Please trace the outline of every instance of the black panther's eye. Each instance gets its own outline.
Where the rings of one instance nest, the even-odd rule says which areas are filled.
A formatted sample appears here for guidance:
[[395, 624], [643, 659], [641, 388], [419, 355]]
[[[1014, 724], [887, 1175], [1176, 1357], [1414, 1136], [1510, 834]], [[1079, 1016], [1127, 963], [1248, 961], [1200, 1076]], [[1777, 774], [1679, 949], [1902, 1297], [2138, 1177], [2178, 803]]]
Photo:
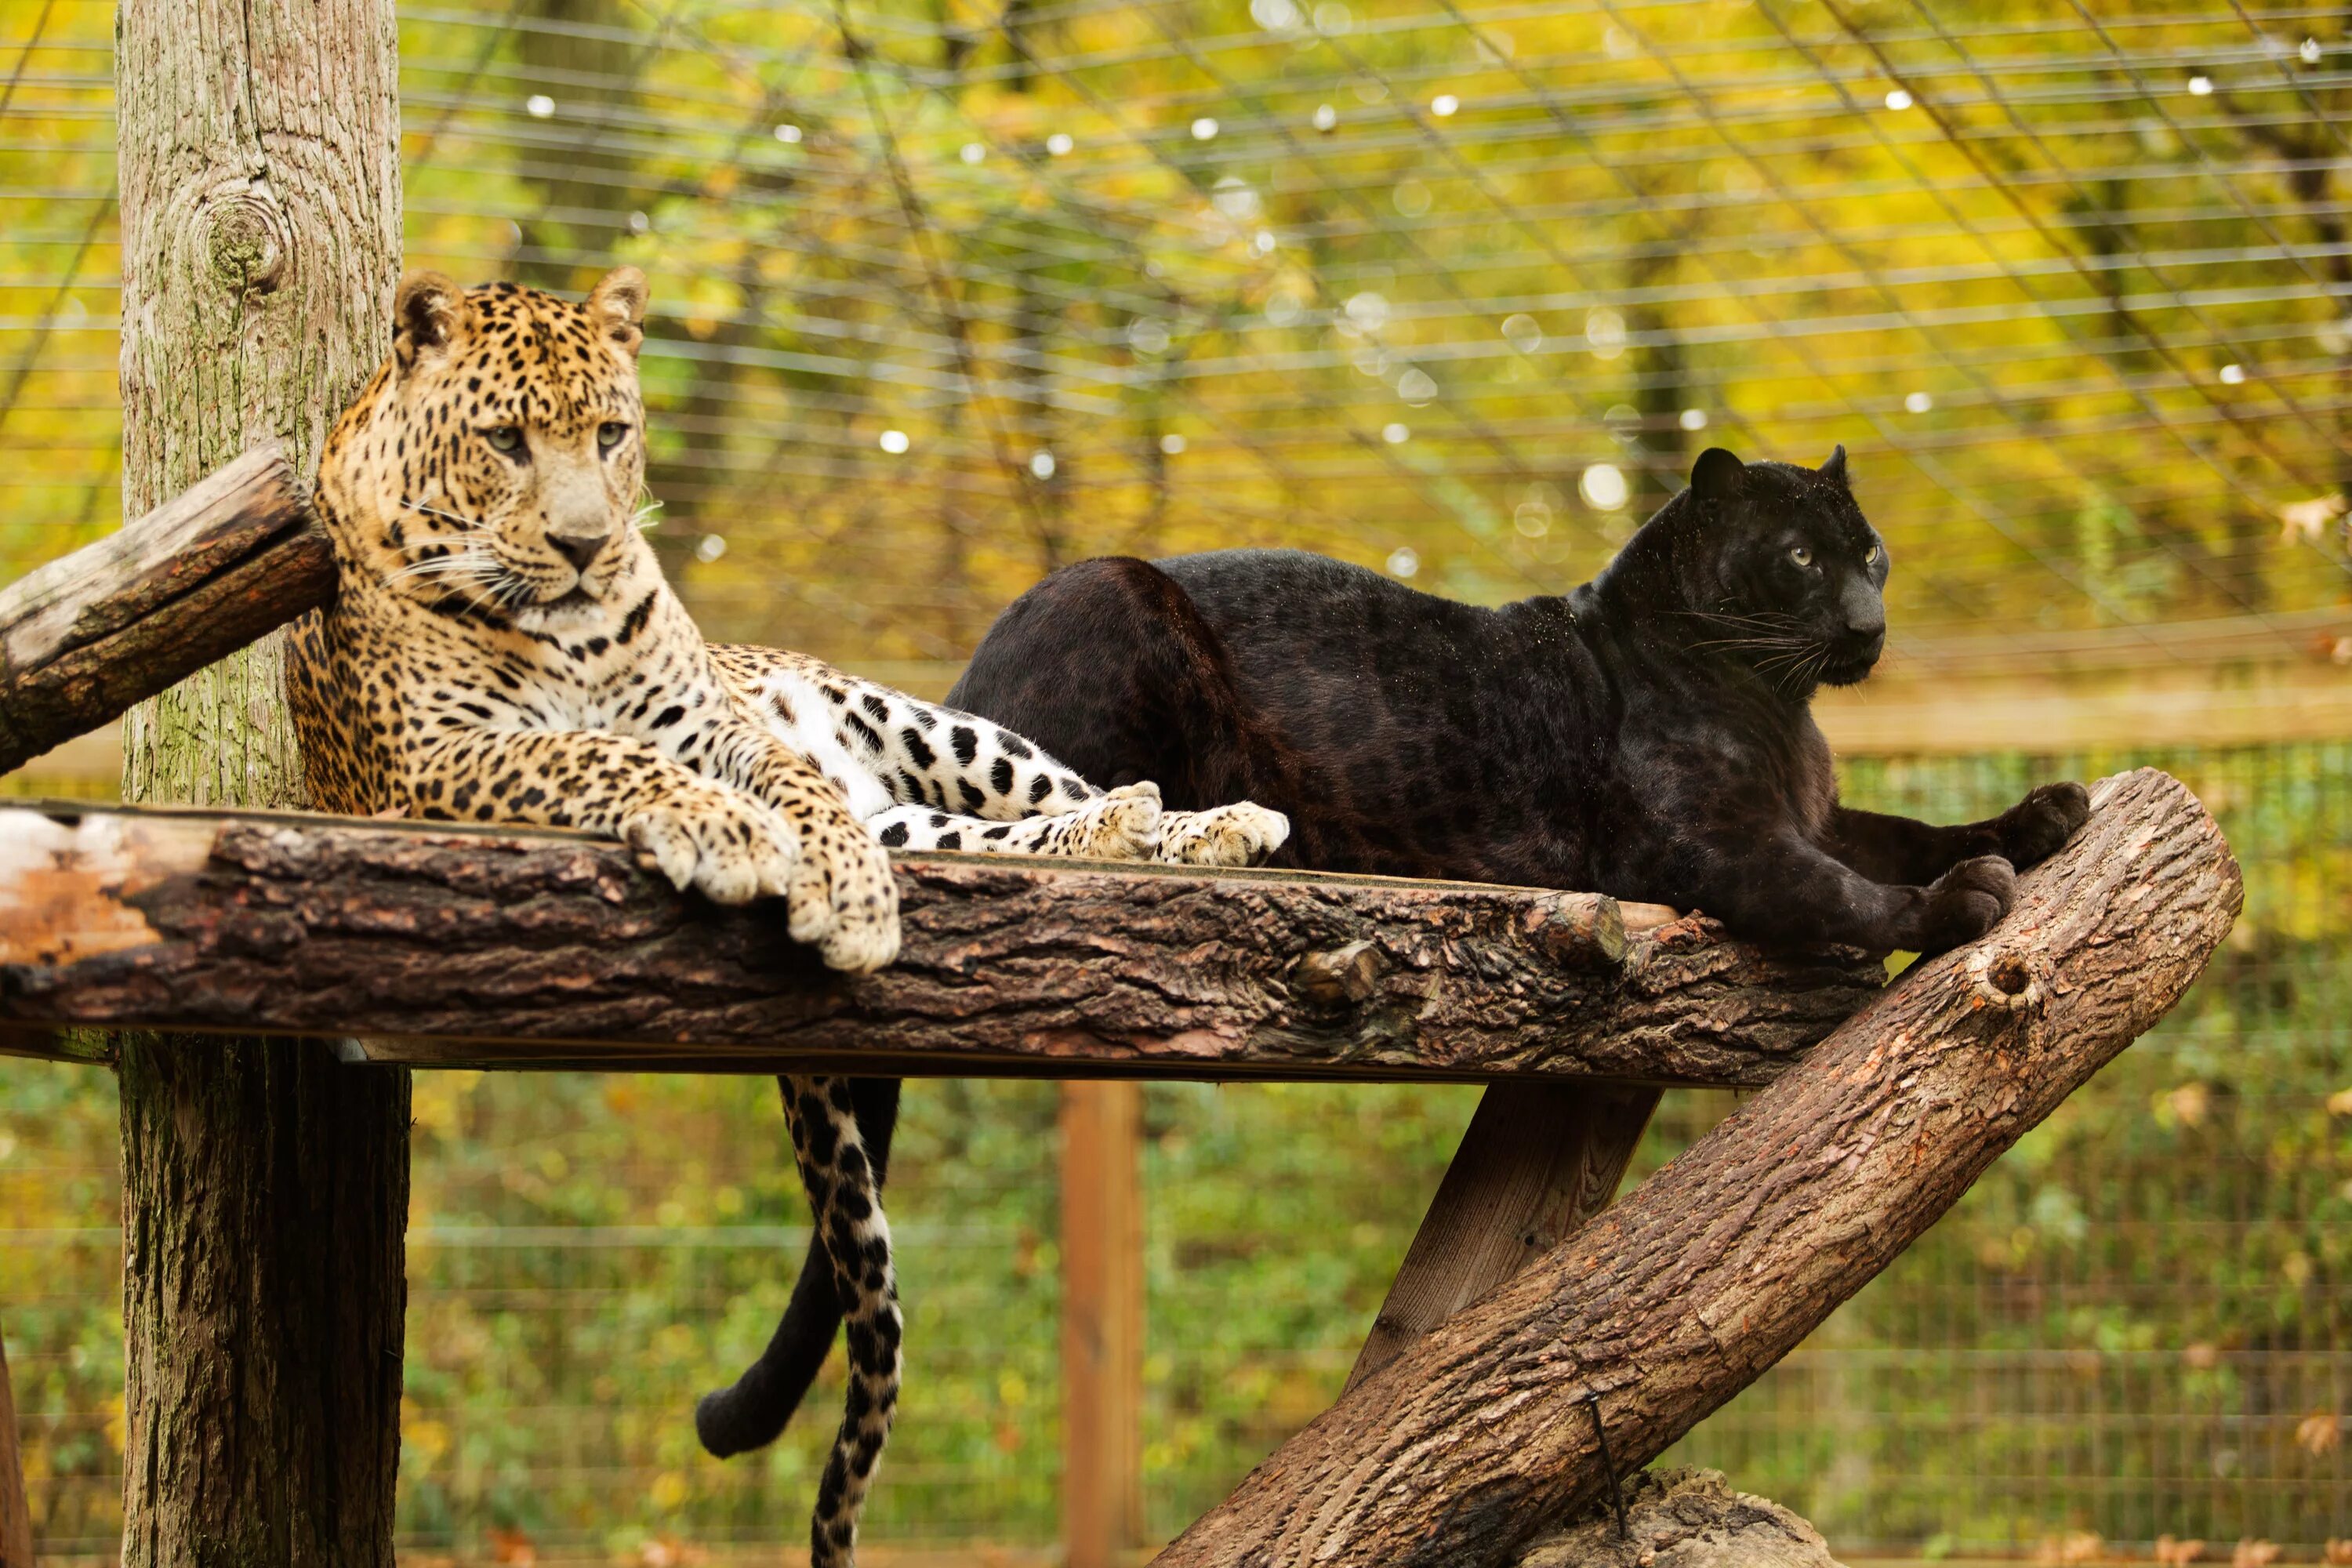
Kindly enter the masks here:
[[1813, 560], [1812, 552], [1807, 547], [1800, 545], [1790, 550], [1790, 557], [1799, 567], [1810, 567]]
[[493, 448], [504, 454], [512, 455], [521, 451], [524, 445], [523, 432], [518, 426], [501, 426], [489, 428], [484, 432], [485, 438]]
[[1866, 552], [1864, 563], [1867, 566], [1874, 566], [1880, 558], [1881, 547], [1874, 544]]
[[629, 427], [626, 424], [615, 421], [607, 421], [599, 426], [597, 440], [600, 451], [609, 452], [616, 448], [626, 437]]

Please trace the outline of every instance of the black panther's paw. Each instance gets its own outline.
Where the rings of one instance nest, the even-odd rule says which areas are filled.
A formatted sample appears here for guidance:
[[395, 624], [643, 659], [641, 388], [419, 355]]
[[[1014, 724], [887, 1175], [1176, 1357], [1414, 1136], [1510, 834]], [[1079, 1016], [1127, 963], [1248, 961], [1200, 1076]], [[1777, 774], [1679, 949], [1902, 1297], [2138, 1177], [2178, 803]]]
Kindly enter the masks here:
[[1983, 856], [1959, 862], [1927, 888], [1920, 952], [1938, 952], [1982, 936], [2008, 912], [2015, 898], [2016, 872], [2007, 859], [1999, 856]]
[[2086, 821], [2089, 812], [2088, 791], [2079, 783], [2068, 782], [2037, 787], [1997, 820], [2002, 855], [2019, 870], [2028, 869], [2056, 853]]

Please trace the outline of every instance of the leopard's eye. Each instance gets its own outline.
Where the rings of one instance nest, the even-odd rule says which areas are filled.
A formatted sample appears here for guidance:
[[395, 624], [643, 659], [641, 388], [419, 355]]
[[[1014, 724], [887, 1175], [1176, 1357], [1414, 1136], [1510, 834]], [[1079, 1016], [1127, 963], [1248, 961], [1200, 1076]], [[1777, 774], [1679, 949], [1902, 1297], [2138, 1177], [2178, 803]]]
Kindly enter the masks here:
[[1874, 544], [1866, 552], [1864, 563], [1867, 566], [1874, 566], [1878, 563], [1881, 553], [1881, 547]]
[[1799, 567], [1810, 567], [1813, 560], [1812, 552], [1806, 546], [1796, 546], [1790, 551], [1790, 557]]
[[629, 427], [625, 422], [608, 421], [600, 426], [598, 431], [598, 444], [600, 451], [610, 452], [618, 447], [628, 434]]
[[519, 426], [502, 426], [489, 428], [484, 432], [485, 437], [493, 448], [502, 453], [511, 455], [520, 451], [524, 445], [523, 434]]

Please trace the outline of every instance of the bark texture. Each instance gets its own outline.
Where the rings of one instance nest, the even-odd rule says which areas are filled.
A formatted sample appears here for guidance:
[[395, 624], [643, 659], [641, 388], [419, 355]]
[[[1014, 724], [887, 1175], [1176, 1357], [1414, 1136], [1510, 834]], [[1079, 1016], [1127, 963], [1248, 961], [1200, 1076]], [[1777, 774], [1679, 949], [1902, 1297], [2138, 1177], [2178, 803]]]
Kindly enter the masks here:
[[[126, 1184], [126, 1565], [389, 1565], [402, 1323], [407, 1085], [404, 1074], [351, 1074], [320, 1044], [131, 1037], [120, 1049]], [[116, 49], [123, 284], [121, 369], [125, 507], [143, 511], [249, 447], [276, 437], [307, 477], [328, 426], [385, 351], [399, 251], [395, 33], [390, 0], [122, 0]], [[125, 727], [126, 798], [275, 805], [299, 803], [301, 775], [282, 699], [282, 637], [269, 636], [133, 710]]]
[[121, 1058], [130, 1414], [125, 1461], [125, 1564], [389, 1566], [402, 1374], [407, 1075], [354, 1070], [320, 1043], [244, 1039], [164, 1042], [127, 1037]]
[[1621, 1537], [1614, 1510], [1606, 1500], [1596, 1505], [1569, 1527], [1544, 1536], [1514, 1559], [1514, 1568], [1841, 1568], [1821, 1534], [1807, 1521], [1774, 1502], [1733, 1491], [1721, 1473], [1709, 1469], [1687, 1468], [1638, 1474], [1623, 1481], [1627, 1529]]
[[1978, 942], [1924, 963], [1688, 1151], [1535, 1265], [1407, 1348], [1276, 1452], [1158, 1559], [1160, 1568], [1435, 1564], [1465, 1568], [1502, 1562], [1534, 1531], [1596, 1500], [1604, 1481], [1595, 1411], [1618, 1468], [1643, 1465], [1769, 1367], [1946, 1211], [1996, 1157], [2167, 1011], [2193, 981], [2234, 921], [2243, 895], [2237, 868], [2210, 817], [2178, 781], [2146, 769], [2099, 784], [2091, 818], [2072, 845], [2025, 878], [2011, 916]]
[[0, 772], [9, 771], [253, 642], [333, 594], [334, 571], [329, 542], [309, 513], [303, 492], [279, 445], [272, 441], [243, 456], [115, 534], [31, 573], [0, 593]]
[[118, 1024], [361, 1035], [379, 1060], [538, 1066], [569, 1062], [772, 1072], [1446, 1078], [1539, 1073], [1727, 1084], [1761, 1084], [1879, 990], [1880, 966], [1852, 951], [1772, 958], [1695, 919], [1626, 934], [1617, 905], [1594, 894], [1263, 871], [1214, 873], [942, 854], [898, 860], [904, 937], [899, 962], [874, 976], [843, 977], [788, 940], [776, 907], [728, 910], [677, 894], [614, 843], [574, 834], [295, 816], [74, 810], [0, 812], [0, 1018], [24, 1023]]

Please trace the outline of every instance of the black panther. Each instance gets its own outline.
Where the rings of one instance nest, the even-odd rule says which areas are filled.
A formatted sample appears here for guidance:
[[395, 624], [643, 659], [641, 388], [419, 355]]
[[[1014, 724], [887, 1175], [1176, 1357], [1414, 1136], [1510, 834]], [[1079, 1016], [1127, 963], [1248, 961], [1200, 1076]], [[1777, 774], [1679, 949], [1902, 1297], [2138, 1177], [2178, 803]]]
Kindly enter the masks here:
[[[2087, 817], [2088, 795], [2077, 783], [2043, 785], [1994, 819], [1946, 827], [1842, 806], [1828, 747], [1809, 710], [1817, 689], [1862, 681], [1884, 650], [1888, 550], [1853, 499], [1842, 447], [1818, 470], [1705, 451], [1686, 489], [1668, 501], [1589, 584], [1489, 610], [1424, 595], [1366, 569], [1294, 551], [1225, 551], [1160, 562], [1096, 559], [1052, 574], [1006, 608], [948, 700], [1033, 739], [1098, 786], [1156, 779], [1170, 807], [1196, 808], [1247, 798], [1288, 814], [1292, 836], [1276, 861], [1316, 868], [1555, 886], [1702, 910], [1758, 942], [1935, 952], [1982, 936], [2011, 907], [2016, 873], [2058, 850]], [[825, 1274], [809, 1271], [762, 1362], [697, 1412], [705, 1444], [721, 1454], [770, 1440], [799, 1401], [833, 1337]], [[887, 1135], [896, 1090], [878, 1080], [862, 1088], [869, 1143]]]

